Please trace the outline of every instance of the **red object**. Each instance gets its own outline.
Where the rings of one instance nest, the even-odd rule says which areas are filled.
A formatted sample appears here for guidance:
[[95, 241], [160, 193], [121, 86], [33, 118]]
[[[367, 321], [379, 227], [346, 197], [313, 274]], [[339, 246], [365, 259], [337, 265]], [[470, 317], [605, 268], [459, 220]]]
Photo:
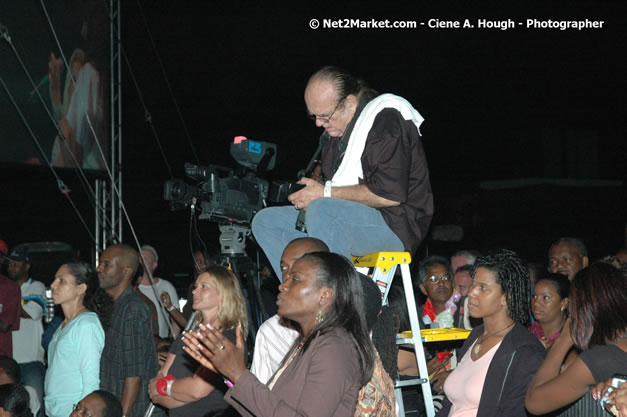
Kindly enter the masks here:
[[423, 309], [423, 317], [428, 316], [431, 320], [431, 322], [434, 322], [436, 317], [434, 309], [432, 304], [430, 300], [428, 298]]
[[158, 380], [156, 384], [156, 388], [159, 394], [163, 396], [168, 396], [167, 391], [167, 382], [171, 380], [176, 380], [176, 378], [171, 375], [167, 375], [167, 376]]
[[446, 359], [451, 355], [451, 352], [438, 352], [437, 355], [438, 360], [436, 361], [439, 363], [443, 362]]
[[234, 139], [234, 144], [238, 144], [242, 142], [242, 141], [246, 141], [248, 139], [244, 136], [236, 136]]

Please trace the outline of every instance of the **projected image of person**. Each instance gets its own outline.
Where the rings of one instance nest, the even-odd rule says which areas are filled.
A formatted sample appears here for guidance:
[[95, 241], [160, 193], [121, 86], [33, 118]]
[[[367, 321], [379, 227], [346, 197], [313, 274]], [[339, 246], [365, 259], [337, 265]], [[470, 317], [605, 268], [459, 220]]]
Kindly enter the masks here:
[[104, 161], [98, 146], [105, 152], [108, 147], [107, 81], [108, 77], [107, 64], [109, 52], [108, 14], [104, 2], [96, 0], [81, 0], [82, 25], [81, 36], [84, 40], [85, 49], [75, 49], [68, 62], [70, 69], [66, 70], [65, 82], [62, 86], [63, 60], [50, 53], [49, 64], [50, 97], [54, 113], [64, 138], [58, 134], [54, 141], [51, 157], [53, 165], [63, 167], [74, 167], [77, 163], [81, 168], [92, 169], [104, 169]]

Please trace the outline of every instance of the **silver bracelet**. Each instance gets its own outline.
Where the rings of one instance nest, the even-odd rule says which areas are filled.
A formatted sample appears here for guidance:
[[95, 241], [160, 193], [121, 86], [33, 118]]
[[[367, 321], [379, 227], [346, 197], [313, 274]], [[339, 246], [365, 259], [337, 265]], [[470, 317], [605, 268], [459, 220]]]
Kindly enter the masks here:
[[171, 393], [172, 386], [175, 381], [176, 380], [168, 380], [167, 383], [166, 392], [168, 396], [168, 397], [172, 397], [172, 391]]

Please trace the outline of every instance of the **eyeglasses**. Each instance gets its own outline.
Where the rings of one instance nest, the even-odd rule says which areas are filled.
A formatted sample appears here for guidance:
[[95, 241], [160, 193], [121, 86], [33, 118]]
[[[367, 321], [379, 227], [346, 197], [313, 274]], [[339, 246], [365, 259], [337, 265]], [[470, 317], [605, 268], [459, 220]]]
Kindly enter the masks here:
[[550, 258], [549, 261], [549, 265], [552, 266], [558, 265], [563, 262], [567, 265], [569, 265], [574, 263], [578, 260], [577, 259], [569, 257], [562, 257], [558, 258]]
[[451, 276], [447, 274], [442, 274], [444, 275], [433, 275], [426, 278], [426, 281], [432, 284], [435, 284], [441, 281], [445, 283], [450, 281], [451, 280]]
[[73, 405], [73, 411], [75, 411], [80, 414], [85, 416], [86, 417], [93, 417], [92, 415], [87, 408], [83, 406], [79, 403]]
[[329, 116], [318, 116], [314, 114], [308, 114], [307, 117], [308, 117], [315, 122], [315, 121], [319, 120], [324, 124], [325, 124], [329, 123], [335, 113], [345, 100], [343, 99], [339, 101], [338, 102], [335, 108]]

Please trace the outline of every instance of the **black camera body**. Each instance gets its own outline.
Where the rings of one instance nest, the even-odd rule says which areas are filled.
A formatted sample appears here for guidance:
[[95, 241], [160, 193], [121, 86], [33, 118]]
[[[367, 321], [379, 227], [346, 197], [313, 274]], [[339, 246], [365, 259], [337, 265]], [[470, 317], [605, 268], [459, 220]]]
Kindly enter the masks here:
[[275, 203], [283, 203], [288, 201], [287, 197], [291, 194], [305, 188], [305, 184], [300, 184], [296, 182], [284, 180], [276, 180], [271, 183], [268, 195], [268, 200]]
[[266, 142], [252, 141], [242, 137], [236, 137], [231, 146], [231, 154], [240, 165], [248, 169], [243, 175], [235, 175], [234, 170], [217, 165], [200, 166], [189, 163], [184, 164], [186, 176], [199, 182], [195, 185], [191, 185], [180, 179], [165, 181], [163, 199], [170, 201], [170, 208], [174, 210], [181, 209], [194, 204], [200, 208], [199, 219], [207, 219], [223, 224], [237, 224], [245, 226], [249, 226], [255, 214], [262, 209], [269, 190], [268, 181], [256, 176], [257, 169], [263, 172], [274, 167], [276, 156], [276, 145]]
[[[249, 225], [253, 217], [263, 206], [263, 202], [268, 193], [268, 181], [251, 175], [240, 178], [234, 175], [232, 171], [221, 167], [212, 165], [206, 166], [198, 166], [187, 163], [185, 167], [187, 175], [195, 179], [202, 179], [198, 185], [190, 185], [179, 179], [166, 181], [164, 185], [164, 199], [171, 202], [171, 209], [175, 210], [189, 206], [195, 199], [200, 211], [199, 219], [211, 220], [220, 223], [238, 224]], [[190, 172], [196, 173], [190, 176]]]
[[[287, 197], [291, 194], [305, 188], [305, 184], [300, 184], [296, 182], [281, 180], [272, 182], [267, 200], [277, 203], [282, 203], [287, 202]], [[306, 213], [305, 209], [300, 209], [295, 225], [295, 229], [306, 234], [307, 230], [305, 217]]]

